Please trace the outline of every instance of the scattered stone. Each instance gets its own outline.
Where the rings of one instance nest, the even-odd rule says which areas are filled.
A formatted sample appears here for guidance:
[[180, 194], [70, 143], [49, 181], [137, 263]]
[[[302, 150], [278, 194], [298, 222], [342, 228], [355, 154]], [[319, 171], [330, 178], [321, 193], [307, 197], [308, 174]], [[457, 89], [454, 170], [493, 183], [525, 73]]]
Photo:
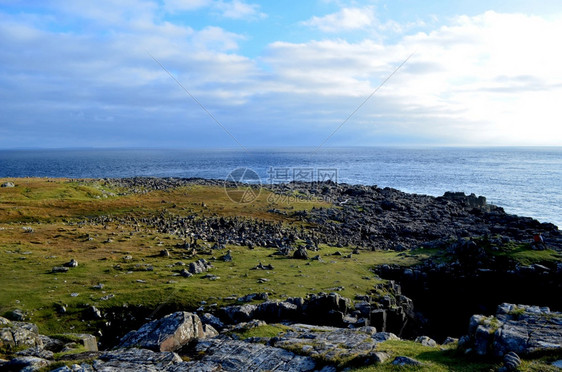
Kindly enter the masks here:
[[87, 316], [92, 319], [101, 319], [103, 318], [100, 310], [94, 306], [92, 304], [87, 310]]
[[188, 271], [189, 270], [183, 269], [180, 271], [180, 275], [183, 277], [184, 277], [188, 278], [193, 276], [193, 274]]
[[233, 258], [232, 259], [232, 254], [231, 250], [228, 250], [226, 254], [220, 257], [220, 259], [226, 262], [231, 262]]
[[8, 318], [15, 321], [24, 321], [25, 319], [25, 315], [21, 309], [16, 309], [14, 310], [13, 310], [7, 314]]
[[53, 273], [65, 273], [69, 271], [69, 268], [67, 267], [58, 266], [54, 267], [53, 267], [51, 271]]
[[294, 253], [293, 256], [293, 258], [298, 259], [308, 259], [308, 253], [305, 247], [300, 246]]
[[261, 284], [269, 282], [270, 280], [266, 278], [260, 278], [256, 281]]
[[201, 279], [208, 279], [212, 281], [219, 280], [220, 278], [221, 277], [211, 274], [207, 274], [203, 276], [202, 275]]
[[207, 271], [213, 267], [211, 264], [204, 259], [200, 259], [196, 261], [191, 263], [190, 263], [188, 271], [193, 274], [198, 274]]
[[255, 267], [251, 269], [254, 270], [274, 270], [274, 268], [271, 264], [265, 265], [264, 266], [261, 262]]
[[102, 283], [98, 283], [98, 284], [93, 286], [92, 288], [95, 289], [100, 290], [104, 288], [106, 286]]
[[434, 347], [438, 345], [437, 344], [434, 340], [427, 336], [420, 336], [415, 339], [416, 344], [417, 343], [419, 343], [424, 346]]
[[79, 293], [74, 292], [70, 294], [71, 297], [75, 297], [79, 296]]
[[78, 262], [74, 259], [72, 259], [68, 262], [63, 264], [64, 267], [73, 268], [77, 267], [78, 266]]
[[163, 318], [149, 322], [136, 331], [131, 331], [122, 338], [118, 347], [121, 348], [134, 347], [145, 348], [157, 351], [174, 351], [179, 349], [192, 340], [199, 339], [218, 334], [209, 324], [204, 325], [196, 314], [185, 312], [178, 312], [167, 315]]
[[12, 182], [5, 182], [4, 184], [3, 182], [1, 186], [0, 184], [0, 187], [7, 188], [11, 188], [15, 187], [15, 184]]
[[418, 366], [422, 365], [422, 363], [412, 358], [404, 356], [397, 356], [391, 363], [391, 364], [399, 366]]
[[447, 345], [451, 344], [456, 343], [459, 341], [458, 338], [448, 337], [443, 341], [442, 345]]
[[23, 228], [22, 226], [22, 230], [25, 232], [23, 233], [33, 233], [34, 231], [35, 230], [31, 227], [25, 226]]

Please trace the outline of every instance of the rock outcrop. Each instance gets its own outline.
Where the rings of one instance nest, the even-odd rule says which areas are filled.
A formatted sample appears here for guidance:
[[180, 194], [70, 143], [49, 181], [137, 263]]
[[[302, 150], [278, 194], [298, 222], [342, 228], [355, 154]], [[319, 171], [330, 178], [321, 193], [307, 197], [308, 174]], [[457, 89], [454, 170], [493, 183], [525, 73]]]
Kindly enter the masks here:
[[495, 316], [488, 317], [481, 315], [475, 315], [471, 318], [468, 333], [458, 342], [460, 346], [479, 355], [491, 355], [500, 357], [512, 352], [522, 355], [527, 355], [539, 351], [553, 349], [562, 350], [562, 313], [552, 312], [547, 308], [534, 306], [507, 304], [499, 305]]
[[42, 347], [43, 345], [42, 341], [39, 335], [37, 326], [31, 323], [21, 322], [13, 322], [0, 316], [0, 350], [11, 351], [15, 351], [33, 347]]
[[219, 334], [213, 327], [207, 324], [203, 324], [197, 315], [189, 312], [177, 312], [168, 315], [163, 318], [149, 322], [136, 331], [131, 331], [122, 338], [118, 348], [129, 348], [131, 347], [144, 348], [157, 351], [174, 351], [179, 349], [192, 340], [215, 336]]

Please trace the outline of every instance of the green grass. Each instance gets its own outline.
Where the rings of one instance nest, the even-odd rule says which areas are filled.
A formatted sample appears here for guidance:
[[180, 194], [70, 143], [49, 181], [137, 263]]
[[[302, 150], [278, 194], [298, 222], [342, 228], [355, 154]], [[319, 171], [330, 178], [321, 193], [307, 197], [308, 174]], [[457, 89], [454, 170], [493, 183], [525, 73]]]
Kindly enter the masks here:
[[[246, 247], [228, 246], [234, 258], [231, 263], [212, 259], [223, 255], [226, 251], [216, 251], [209, 255], [188, 256], [186, 251], [175, 246], [184, 241], [172, 235], [159, 233], [146, 226], [131, 235], [132, 228], [111, 223], [105, 226], [75, 223], [97, 215], [124, 215], [147, 216], [161, 213], [164, 209], [171, 215], [197, 214], [201, 216], [236, 216], [254, 218], [302, 227], [303, 221], [268, 211], [273, 208], [290, 214], [295, 211], [330, 206], [323, 202], [310, 202], [300, 199], [292, 203], [272, 204], [268, 199], [269, 191], [264, 190], [254, 203], [240, 205], [232, 202], [221, 187], [188, 186], [166, 191], [155, 191], [144, 194], [128, 194], [123, 190], [109, 189], [98, 181], [70, 181], [62, 179], [10, 179], [16, 184], [16, 188], [1, 188], [0, 193], [0, 265], [3, 289], [0, 293], [0, 314], [19, 308], [27, 314], [29, 320], [38, 324], [40, 331], [47, 334], [69, 332], [93, 332], [98, 324], [94, 321], [81, 321], [83, 311], [92, 304], [101, 309], [125, 305], [140, 305], [152, 308], [168, 304], [188, 309], [198, 307], [201, 301], [226, 305], [236, 303], [223, 298], [267, 291], [274, 300], [289, 296], [301, 296], [342, 287], [341, 295], [348, 297], [368, 292], [377, 281], [371, 271], [373, 266], [387, 263], [410, 265], [419, 261], [420, 257], [400, 255], [396, 252], [362, 252], [349, 258], [333, 255], [337, 250], [346, 255], [352, 252], [352, 247], [337, 248], [320, 245], [320, 252], [310, 252], [311, 256], [320, 254], [324, 262], [297, 260], [271, 255], [275, 250], [261, 247], [251, 250]], [[202, 279], [203, 273], [186, 279], [177, 275], [183, 266], [173, 266], [178, 260], [188, 264], [200, 258], [211, 261], [215, 267], [210, 273], [221, 278], [216, 281]], [[80, 264], [66, 273], [51, 273], [52, 268], [68, 262], [73, 257]], [[274, 265], [274, 271], [250, 270], [260, 262]], [[65, 315], [56, 314], [56, 305], [63, 305], [69, 310]], [[151, 265], [154, 271], [138, 271], [134, 265]], [[158, 257], [161, 249], [170, 250], [171, 257]], [[103, 198], [101, 189], [116, 195]], [[33, 227], [33, 233], [24, 232], [23, 227]], [[102, 290], [92, 288], [99, 283], [105, 284]], [[269, 279], [267, 283], [257, 283], [260, 278]], [[134, 258], [130, 261], [123, 260], [126, 254]], [[115, 295], [104, 302], [102, 296]]]
[[290, 328], [280, 324], [274, 324], [270, 325], [264, 325], [240, 332], [234, 332], [240, 339], [244, 340], [248, 338], [257, 337], [261, 337], [272, 338], [280, 335], [285, 333]]
[[[488, 371], [496, 367], [487, 360], [478, 361], [473, 358], [460, 355], [457, 351], [455, 345], [449, 345], [441, 347], [428, 347], [412, 341], [406, 341], [390, 340], [382, 343], [377, 347], [377, 351], [383, 351], [389, 353], [391, 357], [387, 362], [379, 365], [375, 365], [354, 369], [354, 371], [360, 371], [364, 372], [371, 371], [425, 371], [429, 372], [462, 371]], [[423, 366], [409, 367], [400, 367], [390, 364], [396, 356], [405, 356], [413, 358], [423, 363]]]

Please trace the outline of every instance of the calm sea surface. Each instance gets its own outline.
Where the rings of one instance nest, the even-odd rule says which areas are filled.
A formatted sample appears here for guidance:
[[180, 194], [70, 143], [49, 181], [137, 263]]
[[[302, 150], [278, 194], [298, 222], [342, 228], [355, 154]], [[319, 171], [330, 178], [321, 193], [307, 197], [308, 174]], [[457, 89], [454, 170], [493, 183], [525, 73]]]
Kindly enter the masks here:
[[503, 207], [509, 213], [533, 217], [542, 222], [551, 222], [562, 227], [562, 147], [540, 148], [376, 148], [325, 148], [316, 153], [311, 148], [258, 149], [244, 150], [155, 150], [151, 149], [133, 150], [129, 149], [77, 150], [0, 150], [0, 177], [40, 177], [109, 178], [143, 176], [166, 177], [192, 177], [225, 179], [232, 170], [241, 167], [251, 168], [260, 176], [262, 183], [335, 178], [340, 182], [393, 187], [407, 192], [440, 196], [446, 191], [462, 191], [486, 196], [489, 202]]

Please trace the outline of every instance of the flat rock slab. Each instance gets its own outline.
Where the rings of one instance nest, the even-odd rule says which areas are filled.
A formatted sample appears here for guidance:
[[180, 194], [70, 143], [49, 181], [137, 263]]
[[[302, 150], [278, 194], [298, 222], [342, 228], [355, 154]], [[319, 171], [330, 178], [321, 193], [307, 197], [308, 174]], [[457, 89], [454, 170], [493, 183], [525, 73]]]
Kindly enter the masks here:
[[312, 358], [304, 356], [300, 356], [286, 350], [280, 348], [230, 339], [216, 339], [200, 341], [196, 347], [196, 351], [205, 355], [201, 360], [186, 362], [184, 364], [176, 366], [169, 371], [183, 371], [187, 370], [202, 371], [215, 371], [219, 368], [224, 371], [240, 372], [266, 370], [271, 371], [312, 371], [316, 369], [316, 364]]
[[[378, 343], [386, 341], [390, 337], [380, 337], [392, 334], [376, 333], [375, 327], [362, 327], [354, 329], [327, 327], [320, 327], [301, 324], [287, 326], [290, 330], [272, 340], [273, 346], [291, 350], [298, 350], [298, 353], [306, 355], [323, 360], [336, 365], [340, 365], [347, 362], [360, 359], [364, 361], [371, 360], [375, 362], [381, 359], [374, 355]], [[392, 339], [399, 339], [393, 335]]]

